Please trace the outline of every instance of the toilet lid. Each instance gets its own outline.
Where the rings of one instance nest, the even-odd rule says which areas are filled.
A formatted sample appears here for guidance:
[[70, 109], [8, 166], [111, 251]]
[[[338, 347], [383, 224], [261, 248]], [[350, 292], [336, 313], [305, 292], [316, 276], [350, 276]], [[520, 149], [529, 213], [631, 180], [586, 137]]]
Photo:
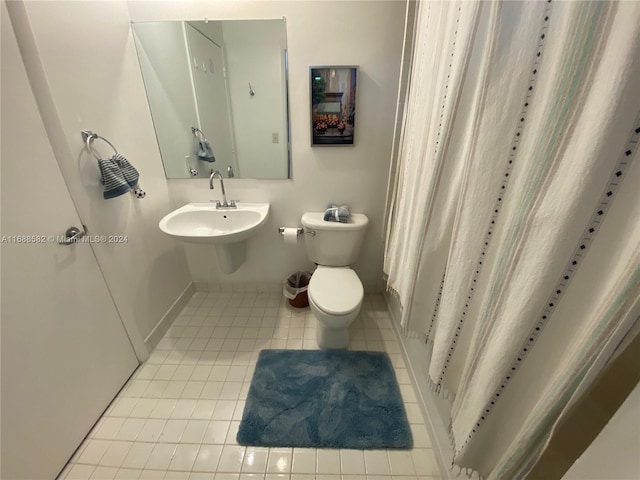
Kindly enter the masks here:
[[318, 308], [329, 314], [338, 315], [344, 315], [349, 313], [358, 308], [362, 301], [364, 292], [362, 284], [356, 273], [352, 270], [348, 268], [325, 268], [319, 267], [312, 275], [309, 285], [308, 292], [309, 295]]

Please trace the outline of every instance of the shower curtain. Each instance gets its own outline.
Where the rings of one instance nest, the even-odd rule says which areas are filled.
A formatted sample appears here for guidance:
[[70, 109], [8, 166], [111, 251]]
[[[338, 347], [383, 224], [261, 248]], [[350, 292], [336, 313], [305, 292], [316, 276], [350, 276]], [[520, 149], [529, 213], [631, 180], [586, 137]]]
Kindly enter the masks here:
[[640, 4], [636, 2], [420, 2], [417, 15], [413, 59], [394, 188], [392, 192], [384, 268], [388, 285], [402, 306], [402, 333], [425, 340], [430, 353], [429, 380], [435, 391], [452, 396], [450, 434], [454, 449], [453, 464], [473, 469], [489, 479], [522, 479], [535, 463], [558, 422], [605, 365], [640, 315], [640, 166], [635, 160], [640, 134]]

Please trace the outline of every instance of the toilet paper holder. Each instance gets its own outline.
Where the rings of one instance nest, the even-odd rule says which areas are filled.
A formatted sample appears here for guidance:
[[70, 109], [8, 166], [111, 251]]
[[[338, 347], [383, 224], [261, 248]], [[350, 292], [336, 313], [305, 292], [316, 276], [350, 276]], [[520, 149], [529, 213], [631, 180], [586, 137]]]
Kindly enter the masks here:
[[[297, 227], [297, 236], [303, 235], [304, 234], [308, 235], [315, 236], [316, 232], [313, 230], [305, 229], [301, 227]], [[285, 227], [279, 227], [278, 230], [279, 234], [283, 235], [284, 233]]]

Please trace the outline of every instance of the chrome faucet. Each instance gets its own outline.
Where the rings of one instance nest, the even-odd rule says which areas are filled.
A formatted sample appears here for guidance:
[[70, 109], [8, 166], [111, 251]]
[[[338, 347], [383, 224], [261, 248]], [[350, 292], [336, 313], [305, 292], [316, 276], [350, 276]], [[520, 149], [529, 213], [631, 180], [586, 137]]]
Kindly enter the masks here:
[[214, 190], [213, 179], [217, 176], [220, 180], [223, 201], [221, 204], [219, 200], [216, 200], [216, 208], [236, 208], [235, 200], [231, 200], [230, 204], [227, 201], [226, 195], [223, 178], [220, 172], [216, 170], [217, 171], [212, 170], [209, 179], [209, 183], [210, 189]]

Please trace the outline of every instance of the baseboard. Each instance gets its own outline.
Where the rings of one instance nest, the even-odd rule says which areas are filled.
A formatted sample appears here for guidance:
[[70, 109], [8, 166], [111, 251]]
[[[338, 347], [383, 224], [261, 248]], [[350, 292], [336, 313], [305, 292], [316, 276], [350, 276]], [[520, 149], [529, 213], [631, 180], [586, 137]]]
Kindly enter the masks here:
[[448, 426], [440, 412], [444, 405], [437, 405], [444, 401], [437, 398], [428, 386], [426, 364], [422, 366], [418, 360], [420, 353], [425, 349], [419, 339], [407, 338], [401, 334], [396, 309], [390, 305], [387, 295], [383, 295], [391, 318], [394, 330], [413, 385], [415, 390], [421, 412], [432, 443], [432, 447], [443, 479], [447, 480], [459, 478], [451, 469], [451, 462], [453, 454], [447, 430]]
[[283, 287], [282, 283], [274, 282], [195, 282], [195, 287], [197, 292], [208, 293], [277, 293], [281, 292]]
[[189, 284], [178, 297], [152, 331], [145, 339], [144, 343], [150, 353], [159, 342], [192, 296], [196, 291], [196, 287], [192, 281]]

